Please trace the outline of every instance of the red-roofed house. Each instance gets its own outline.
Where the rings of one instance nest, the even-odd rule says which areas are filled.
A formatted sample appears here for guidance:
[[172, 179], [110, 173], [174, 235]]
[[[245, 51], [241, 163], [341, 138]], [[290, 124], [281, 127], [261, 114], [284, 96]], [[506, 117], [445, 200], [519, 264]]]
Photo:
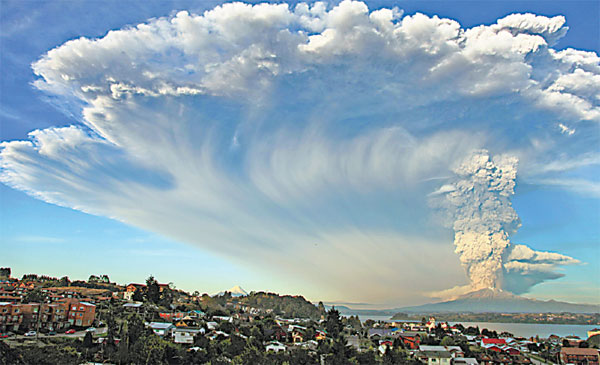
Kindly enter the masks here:
[[486, 345], [485, 347], [487, 350], [500, 353], [503, 352], [503, 349], [497, 345], [489, 344], [490, 345]]
[[482, 338], [482, 345], [489, 344], [501, 345], [505, 345], [506, 344], [506, 340], [503, 338]]
[[498, 346], [502, 345], [506, 345], [506, 341], [505, 339], [489, 338], [483, 338], [481, 341], [481, 345], [482, 347], [486, 347], [486, 345], [498, 345]]

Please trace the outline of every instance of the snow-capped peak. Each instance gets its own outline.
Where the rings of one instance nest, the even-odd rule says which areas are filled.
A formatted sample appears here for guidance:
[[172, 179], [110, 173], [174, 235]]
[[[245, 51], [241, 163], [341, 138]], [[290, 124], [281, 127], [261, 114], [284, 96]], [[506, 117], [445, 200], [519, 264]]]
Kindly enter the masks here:
[[231, 296], [236, 297], [247, 296], [248, 294], [241, 286], [237, 285], [225, 291], [220, 292], [215, 296], [220, 296], [227, 292], [231, 293]]

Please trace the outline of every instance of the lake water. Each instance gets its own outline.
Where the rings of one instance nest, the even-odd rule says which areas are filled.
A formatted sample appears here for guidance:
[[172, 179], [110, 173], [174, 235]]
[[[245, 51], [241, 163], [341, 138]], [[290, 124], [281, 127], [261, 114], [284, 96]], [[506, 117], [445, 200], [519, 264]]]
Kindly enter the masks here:
[[[463, 326], [467, 327], [472, 326], [478, 326], [480, 330], [484, 328], [500, 333], [505, 331], [513, 334], [517, 336], [529, 338], [538, 335], [542, 338], [546, 338], [553, 334], [557, 335], [561, 337], [572, 335], [577, 336], [583, 339], [587, 339], [587, 332], [599, 326], [589, 325], [550, 324], [511, 323], [499, 323], [477, 322], [461, 322]], [[450, 322], [450, 324], [455, 324], [455, 322]]]
[[[542, 338], [546, 338], [553, 334], [563, 337], [570, 335], [574, 335], [587, 340], [587, 331], [600, 327], [600, 326], [588, 325], [533, 324], [525, 323], [500, 323], [478, 322], [460, 322], [464, 327], [474, 326], [478, 326], [481, 331], [483, 328], [500, 333], [505, 331], [511, 333], [516, 336], [529, 338], [537, 335]], [[368, 319], [384, 321], [391, 321], [390, 316], [373, 316], [359, 315], [360, 320], [363, 322]], [[452, 325], [458, 322], [448, 322]]]

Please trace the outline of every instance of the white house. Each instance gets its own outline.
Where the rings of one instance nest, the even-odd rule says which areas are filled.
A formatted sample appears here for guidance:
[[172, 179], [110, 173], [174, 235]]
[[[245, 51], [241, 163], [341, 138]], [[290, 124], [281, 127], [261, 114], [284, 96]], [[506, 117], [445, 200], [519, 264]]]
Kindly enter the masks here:
[[477, 360], [474, 358], [468, 358], [458, 357], [453, 360], [453, 361], [455, 365], [479, 365]]
[[204, 328], [199, 329], [189, 328], [175, 328], [172, 333], [173, 337], [175, 343], [186, 344], [194, 344], [194, 337], [199, 333], [203, 334], [205, 332]]
[[284, 351], [286, 350], [286, 346], [281, 343], [277, 341], [272, 341], [266, 346], [265, 350], [268, 351], [273, 351], [275, 352]]

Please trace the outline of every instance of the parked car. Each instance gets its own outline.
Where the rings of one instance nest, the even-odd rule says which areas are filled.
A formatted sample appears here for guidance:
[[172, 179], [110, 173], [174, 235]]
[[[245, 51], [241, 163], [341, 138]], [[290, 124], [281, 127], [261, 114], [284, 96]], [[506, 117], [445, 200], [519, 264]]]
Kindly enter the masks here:
[[0, 338], [8, 338], [9, 336], [9, 334], [7, 333], [0, 333]]
[[36, 336], [37, 332], [36, 334], [36, 331], [29, 331], [25, 333], [24, 336], [30, 337], [32, 336]]
[[54, 331], [49, 331], [47, 335], [52, 336], [56, 335], [56, 332]]
[[67, 334], [74, 334], [76, 332], [75, 329], [70, 329], [64, 332]]
[[90, 327], [86, 329], [86, 331], [91, 332], [95, 332], [96, 330], [96, 328], [94, 327]]

